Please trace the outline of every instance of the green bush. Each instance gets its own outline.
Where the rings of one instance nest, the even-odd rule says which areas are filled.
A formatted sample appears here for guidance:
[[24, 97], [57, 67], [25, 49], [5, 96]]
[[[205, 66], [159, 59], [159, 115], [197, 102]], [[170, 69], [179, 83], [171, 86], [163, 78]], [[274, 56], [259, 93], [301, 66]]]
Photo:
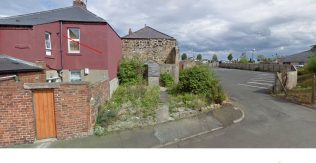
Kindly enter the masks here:
[[160, 78], [160, 82], [163, 87], [167, 87], [169, 88], [173, 86], [174, 84], [175, 83], [173, 78], [170, 73], [165, 73], [161, 74]]
[[312, 56], [314, 57], [310, 58], [309, 63], [308, 61], [306, 68], [307, 66], [307, 70], [311, 73], [316, 73], [316, 56]]
[[120, 67], [118, 75], [119, 80], [120, 84], [136, 84], [142, 82], [145, 70], [143, 61], [137, 58], [132, 58], [134, 59], [123, 59], [120, 64]]
[[94, 130], [94, 134], [97, 136], [103, 136], [105, 133], [105, 128], [104, 128], [101, 126], [97, 124], [96, 126], [95, 124]]
[[218, 82], [215, 78], [213, 73], [205, 66], [195, 66], [195, 67], [187, 69], [181, 71], [179, 79], [179, 83], [177, 87], [177, 90], [181, 93], [183, 93], [204, 94], [205, 95], [209, 93], [212, 88], [212, 87], [216, 86]]

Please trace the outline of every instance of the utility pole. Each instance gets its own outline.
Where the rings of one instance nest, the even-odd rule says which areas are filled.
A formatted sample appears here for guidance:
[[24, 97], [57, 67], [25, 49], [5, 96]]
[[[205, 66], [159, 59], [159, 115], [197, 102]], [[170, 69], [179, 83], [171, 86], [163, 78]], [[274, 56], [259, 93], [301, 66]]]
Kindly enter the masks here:
[[315, 104], [315, 87], [316, 81], [315, 83], [316, 78], [316, 74], [314, 72], [313, 76], [313, 80], [312, 93], [312, 102], [311, 100], [312, 104]]

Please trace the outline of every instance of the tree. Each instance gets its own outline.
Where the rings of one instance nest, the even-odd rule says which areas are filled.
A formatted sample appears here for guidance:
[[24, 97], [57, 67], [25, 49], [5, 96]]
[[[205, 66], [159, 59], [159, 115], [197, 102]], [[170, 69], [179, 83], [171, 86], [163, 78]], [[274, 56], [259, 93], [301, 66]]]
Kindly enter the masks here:
[[218, 62], [218, 58], [216, 54], [214, 54], [212, 58], [212, 62]]
[[240, 59], [239, 63], [246, 64], [248, 64], [248, 59], [246, 53], [242, 53], [241, 57], [240, 55]]
[[227, 58], [230, 62], [231, 61], [233, 60], [233, 56], [232, 53], [229, 53]]
[[185, 53], [183, 53], [181, 57], [182, 60], [187, 60], [187, 54]]
[[315, 91], [316, 75], [316, 56], [313, 56], [309, 61], [307, 65], [307, 70], [312, 73], [313, 73], [313, 79], [312, 94], [312, 102], [314, 105], [315, 101]]
[[264, 55], [260, 54], [259, 53], [256, 57], [258, 62], [261, 62], [265, 61], [266, 57]]
[[198, 54], [197, 56], [197, 60], [202, 61], [202, 54]]

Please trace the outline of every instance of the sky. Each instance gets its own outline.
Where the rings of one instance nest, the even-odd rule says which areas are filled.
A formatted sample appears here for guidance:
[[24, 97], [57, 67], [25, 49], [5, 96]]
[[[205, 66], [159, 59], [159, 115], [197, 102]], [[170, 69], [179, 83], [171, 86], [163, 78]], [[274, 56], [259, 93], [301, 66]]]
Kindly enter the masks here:
[[[254, 53], [254, 55], [263, 54], [267, 56], [271, 56], [277, 53], [284, 56], [307, 50], [309, 50], [311, 46], [316, 44], [316, 0], [193, 0], [92, 0], [88, 0], [88, 9], [108, 22], [116, 31], [121, 36], [126, 36], [130, 27], [134, 31], [141, 29], [146, 25], [152, 27], [177, 39], [180, 50], [180, 53], [186, 53], [190, 56], [195, 56], [202, 53], [204, 58], [210, 58], [216, 53], [220, 59], [226, 59], [228, 53], [233, 53], [235, 59], [239, 57], [243, 52], [247, 53], [249, 57]], [[1, 0], [0, 9], [0, 17], [10, 16], [70, 6], [72, 5], [72, 0], [22, 0], [6, 0]]]

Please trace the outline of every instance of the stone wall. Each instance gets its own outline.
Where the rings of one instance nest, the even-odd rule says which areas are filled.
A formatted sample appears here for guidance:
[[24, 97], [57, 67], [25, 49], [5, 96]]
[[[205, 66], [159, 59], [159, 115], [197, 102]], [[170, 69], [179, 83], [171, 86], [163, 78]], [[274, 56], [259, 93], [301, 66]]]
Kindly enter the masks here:
[[166, 73], [170, 73], [173, 78], [176, 84], [177, 83], [179, 82], [179, 66], [175, 64], [163, 64], [161, 65], [160, 66], [160, 74]]
[[129, 58], [138, 57], [146, 61], [153, 61], [159, 64], [178, 64], [179, 60], [179, 54], [176, 40], [158, 39], [123, 39], [123, 56], [127, 58]]

